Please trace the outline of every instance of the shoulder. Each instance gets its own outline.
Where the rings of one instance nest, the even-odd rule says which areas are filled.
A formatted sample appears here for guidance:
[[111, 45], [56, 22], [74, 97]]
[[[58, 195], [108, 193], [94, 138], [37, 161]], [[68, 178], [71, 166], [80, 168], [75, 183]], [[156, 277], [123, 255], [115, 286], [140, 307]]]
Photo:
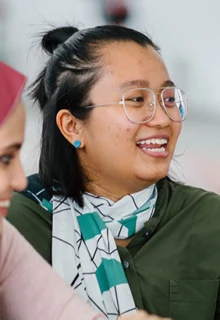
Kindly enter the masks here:
[[45, 193], [43, 190], [42, 185], [39, 185], [35, 176], [30, 176], [32, 177], [28, 177], [29, 183], [27, 188], [24, 192], [20, 193], [14, 193], [8, 212], [7, 219], [11, 224], [15, 226], [18, 230], [32, 245], [48, 262], [50, 262], [51, 248], [52, 226], [52, 216], [51, 212], [47, 210], [42, 205]]
[[180, 214], [184, 215], [186, 219], [188, 215], [194, 222], [196, 221], [199, 223], [219, 224], [219, 230], [220, 228], [220, 195], [203, 189], [171, 181], [170, 179], [165, 179], [160, 183], [159, 190], [159, 198], [165, 202], [167, 206], [167, 211], [172, 211], [173, 215]]
[[195, 187], [181, 183], [174, 182], [170, 180], [168, 182], [171, 192], [171, 198], [173, 198], [173, 200], [177, 200], [185, 206], [190, 205], [196, 205], [204, 207], [202, 208], [210, 207], [210, 206], [215, 210], [220, 210], [220, 195], [216, 194], [216, 193], [205, 190], [201, 188]]
[[21, 195], [25, 196], [27, 198], [32, 200], [37, 204], [38, 204], [47, 210], [51, 212], [52, 211], [52, 207], [50, 204], [50, 202], [52, 198], [52, 187], [45, 187], [41, 181], [39, 175], [40, 174], [35, 174], [28, 176], [28, 183], [27, 187], [23, 192], [22, 190]]
[[19, 245], [19, 235], [17, 240], [17, 232], [13, 226], [8, 223], [5, 219], [3, 219], [2, 232], [0, 239], [0, 266], [1, 274], [0, 272], [1, 279], [1, 283], [6, 277], [7, 279], [9, 272], [10, 274], [13, 270], [13, 261], [17, 259], [19, 255], [18, 253]]
[[28, 183], [27, 188], [23, 191], [19, 193], [15, 192], [12, 198], [11, 203], [8, 214], [8, 220], [16, 218], [19, 214], [18, 220], [22, 218], [20, 217], [25, 215], [31, 212], [44, 218], [52, 215], [48, 213], [52, 212], [52, 205], [51, 203], [52, 195], [48, 189], [49, 188], [45, 188], [41, 182], [38, 174], [35, 174], [28, 177]]
[[39, 175], [35, 174], [28, 177], [28, 186], [23, 192], [19, 193], [15, 192], [12, 198], [11, 203], [9, 208], [7, 220], [8, 220], [17, 227], [21, 225], [26, 223], [30, 224], [30, 222], [35, 223], [42, 220], [46, 223], [50, 224], [51, 220], [51, 213], [52, 205], [50, 201], [52, 197], [48, 190], [49, 189], [44, 188], [41, 182], [40, 183]]
[[19, 193], [15, 192], [12, 198], [10, 206], [8, 211], [7, 220], [12, 224], [28, 239], [36, 234], [41, 234], [46, 231], [50, 232], [52, 225], [52, 217], [51, 212], [44, 207], [43, 205], [47, 200], [49, 204], [49, 200], [51, 199], [45, 200], [44, 196], [47, 197], [45, 189], [40, 182], [38, 175], [33, 175], [28, 177], [28, 186], [23, 192]]

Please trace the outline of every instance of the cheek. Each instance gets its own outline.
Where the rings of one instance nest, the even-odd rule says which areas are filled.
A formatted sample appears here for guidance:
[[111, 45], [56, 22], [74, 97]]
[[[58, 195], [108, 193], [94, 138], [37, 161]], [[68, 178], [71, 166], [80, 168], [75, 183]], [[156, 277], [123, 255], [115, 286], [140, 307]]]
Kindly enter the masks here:
[[[128, 121], [124, 113], [123, 109], [121, 110], [112, 107], [111, 109], [107, 110], [101, 115], [101, 113], [97, 115], [95, 119], [92, 119], [91, 125], [88, 129], [87, 138], [91, 140], [96, 141], [101, 144], [106, 144], [107, 147], [111, 148], [111, 146], [116, 146], [120, 145], [122, 147], [122, 143], [132, 142], [135, 138], [135, 134], [137, 130], [137, 126]], [[116, 107], [119, 108], [121, 107]]]
[[125, 152], [129, 151], [126, 149], [133, 150], [131, 149], [134, 143], [136, 134], [136, 128], [133, 127], [131, 123], [131, 126], [128, 121], [116, 121], [108, 128], [110, 129], [106, 131], [106, 133], [110, 139], [112, 144], [112, 147], [116, 149], [117, 147], [117, 153]]
[[12, 195], [10, 194], [12, 193], [10, 185], [11, 175], [7, 167], [3, 167], [3, 169], [1, 165], [0, 166], [0, 182], [1, 180], [0, 187], [0, 198], [7, 198]]
[[0, 171], [0, 182], [1, 180], [0, 187], [0, 199], [2, 195], [7, 188], [7, 186], [9, 182], [10, 178], [9, 177], [8, 169], [6, 168], [2, 168], [1, 166]]
[[0, 182], [1, 180], [0, 187], [0, 198], [3, 197], [7, 197], [11, 195], [12, 189], [12, 181], [16, 174], [16, 173], [13, 162], [7, 166], [0, 165]]
[[174, 141], [174, 143], [176, 143], [181, 132], [182, 126], [182, 122], [172, 122], [172, 127], [171, 131], [172, 129], [172, 134]]

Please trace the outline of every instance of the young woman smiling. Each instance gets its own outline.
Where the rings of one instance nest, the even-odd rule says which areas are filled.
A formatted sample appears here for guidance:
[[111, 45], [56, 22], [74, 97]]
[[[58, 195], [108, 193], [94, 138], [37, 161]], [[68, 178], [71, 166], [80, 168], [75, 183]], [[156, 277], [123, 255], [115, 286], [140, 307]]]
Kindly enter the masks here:
[[32, 96], [42, 109], [43, 119], [42, 144], [39, 169], [39, 174], [30, 176], [27, 189], [22, 193], [14, 194], [8, 218], [62, 277], [72, 287], [96, 310], [101, 311], [108, 319], [116, 319], [119, 313], [125, 313], [138, 308], [163, 316], [170, 316], [176, 319], [201, 320], [220, 319], [219, 285], [220, 267], [220, 199], [218, 195], [172, 181], [168, 176], [169, 168], [187, 111], [187, 100], [185, 92], [177, 87], [171, 78], [157, 47], [149, 37], [135, 30], [119, 26], [102, 26], [80, 31], [73, 27], [58, 28], [47, 32], [42, 38], [42, 47], [50, 56], [44, 68], [32, 88]]

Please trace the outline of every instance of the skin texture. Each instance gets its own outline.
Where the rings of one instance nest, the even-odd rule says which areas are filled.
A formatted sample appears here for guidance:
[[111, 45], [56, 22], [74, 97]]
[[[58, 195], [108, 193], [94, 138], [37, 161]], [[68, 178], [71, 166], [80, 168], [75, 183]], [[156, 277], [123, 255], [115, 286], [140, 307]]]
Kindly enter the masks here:
[[2, 206], [2, 201], [6, 200], [10, 201], [12, 194], [14, 190], [19, 191], [23, 190], [26, 186], [26, 180], [20, 160], [20, 150], [23, 143], [24, 137], [25, 117], [25, 113], [23, 103], [20, 101], [0, 128], [0, 178], [1, 182], [0, 187], [0, 235], [2, 228], [2, 219], [7, 213], [7, 207]]
[[[156, 182], [167, 175], [170, 164], [181, 129], [181, 123], [170, 121], [157, 99], [156, 114], [150, 122], [143, 124], [134, 124], [127, 119], [122, 106], [118, 104], [94, 108], [90, 117], [85, 123], [75, 118], [66, 110], [61, 110], [57, 116], [57, 124], [65, 137], [72, 145], [75, 140], [81, 140], [81, 146], [77, 151], [82, 165], [91, 182], [87, 187], [89, 192], [117, 201], [126, 194], [138, 192]], [[171, 80], [163, 61], [158, 53], [151, 47], [146, 48], [131, 42], [111, 43], [103, 48], [102, 75], [98, 81], [91, 90], [90, 97], [94, 105], [111, 103], [120, 101], [124, 92], [132, 88], [145, 87], [156, 89], [163, 87], [165, 82]], [[169, 140], [167, 147], [167, 157], [153, 157], [147, 154], [137, 147], [137, 141], [149, 138], [153, 136], [167, 136]], [[143, 80], [128, 86], [122, 85], [127, 81]]]

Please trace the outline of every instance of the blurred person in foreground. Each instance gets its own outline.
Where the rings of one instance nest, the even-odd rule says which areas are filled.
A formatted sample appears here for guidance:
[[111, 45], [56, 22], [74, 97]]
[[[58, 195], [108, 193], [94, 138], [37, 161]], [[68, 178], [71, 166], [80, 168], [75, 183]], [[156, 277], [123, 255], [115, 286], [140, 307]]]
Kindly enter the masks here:
[[170, 316], [178, 320], [201, 320], [220, 319], [219, 277], [220, 269], [220, 197], [213, 193], [174, 182], [168, 173], [182, 125], [187, 115], [187, 96], [171, 79], [158, 48], [149, 37], [135, 30], [119, 26], [102, 26], [80, 31], [73, 27], [64, 27], [51, 30], [42, 37], [42, 47], [49, 55], [48, 61], [32, 88], [32, 96], [42, 110], [43, 118], [42, 140], [39, 173], [28, 177], [28, 188], [22, 193], [16, 193], [13, 198], [8, 218], [69, 285], [79, 293], [95, 310], [100, 310], [108, 319], [116, 319], [118, 314], [139, 308], [163, 316]]
[[[25, 77], [4, 63], [0, 62], [0, 182], [1, 180], [0, 189], [0, 320], [38, 320], [43, 319], [47, 320], [58, 319], [84, 319], [93, 320], [104, 319], [103, 315], [94, 311], [80, 299], [76, 293], [70, 288], [65, 283], [35, 251], [19, 233], [3, 218], [6, 216], [13, 190], [20, 191], [26, 187], [27, 182], [22, 169], [19, 156], [24, 137], [25, 115], [24, 107], [20, 97], [25, 83]], [[121, 319], [134, 320], [160, 320], [155, 316], [148, 315], [144, 312], [138, 312], [131, 316], [120, 317]]]

